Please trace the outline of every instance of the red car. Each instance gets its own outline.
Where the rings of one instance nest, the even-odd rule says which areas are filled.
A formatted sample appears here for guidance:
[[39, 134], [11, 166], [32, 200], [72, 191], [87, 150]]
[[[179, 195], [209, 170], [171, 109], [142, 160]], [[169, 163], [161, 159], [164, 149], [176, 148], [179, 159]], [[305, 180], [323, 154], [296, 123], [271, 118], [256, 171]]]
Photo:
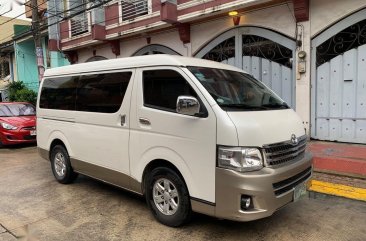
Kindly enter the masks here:
[[36, 110], [34, 106], [30, 103], [18, 102], [0, 102], [0, 145], [7, 145], [25, 143], [36, 143]]

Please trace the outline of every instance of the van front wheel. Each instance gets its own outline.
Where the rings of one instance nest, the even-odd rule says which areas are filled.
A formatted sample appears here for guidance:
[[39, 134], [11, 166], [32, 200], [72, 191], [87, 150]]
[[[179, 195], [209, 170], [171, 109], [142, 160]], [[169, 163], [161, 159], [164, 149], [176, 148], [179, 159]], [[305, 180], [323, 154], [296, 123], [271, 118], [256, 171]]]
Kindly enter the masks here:
[[57, 181], [63, 184], [67, 184], [72, 182], [76, 179], [77, 175], [73, 170], [71, 166], [70, 159], [67, 150], [61, 145], [57, 145], [51, 149], [51, 166], [53, 174]]
[[177, 227], [187, 222], [191, 215], [191, 209], [188, 191], [181, 177], [169, 168], [163, 167], [158, 167], [153, 170], [147, 178], [145, 185], [147, 203], [156, 219], [160, 222], [168, 226]]

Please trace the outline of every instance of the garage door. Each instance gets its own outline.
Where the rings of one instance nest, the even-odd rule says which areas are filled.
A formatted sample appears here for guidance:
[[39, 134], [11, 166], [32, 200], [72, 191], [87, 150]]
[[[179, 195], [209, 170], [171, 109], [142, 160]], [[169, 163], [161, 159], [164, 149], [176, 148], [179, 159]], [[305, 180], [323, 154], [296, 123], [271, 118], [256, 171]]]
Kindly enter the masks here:
[[366, 24], [365, 13], [362, 14], [358, 13], [353, 16], [349, 17], [327, 31], [313, 40], [313, 60], [315, 67], [315, 75], [312, 80], [314, 83], [312, 92], [313, 96], [312, 100], [313, 106], [312, 137], [316, 139], [334, 141], [357, 143], [362, 143], [366, 144]]

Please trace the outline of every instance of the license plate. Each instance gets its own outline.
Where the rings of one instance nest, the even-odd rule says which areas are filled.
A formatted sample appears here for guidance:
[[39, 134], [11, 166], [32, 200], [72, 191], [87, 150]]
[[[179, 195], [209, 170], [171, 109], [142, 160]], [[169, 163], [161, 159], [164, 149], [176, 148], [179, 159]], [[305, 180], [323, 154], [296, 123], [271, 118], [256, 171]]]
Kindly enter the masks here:
[[294, 188], [293, 197], [294, 202], [295, 202], [306, 196], [307, 192], [306, 183], [305, 182], [298, 185]]
[[35, 136], [36, 134], [36, 130], [31, 130], [30, 133], [31, 136]]

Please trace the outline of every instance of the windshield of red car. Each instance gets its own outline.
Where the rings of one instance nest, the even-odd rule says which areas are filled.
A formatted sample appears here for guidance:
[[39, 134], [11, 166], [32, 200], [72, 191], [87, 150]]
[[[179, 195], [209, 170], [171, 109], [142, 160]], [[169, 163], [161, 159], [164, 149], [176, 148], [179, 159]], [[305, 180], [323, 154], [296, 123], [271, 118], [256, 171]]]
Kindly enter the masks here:
[[12, 104], [1, 104], [0, 102], [0, 117], [8, 117], [27, 116], [32, 116], [36, 115], [36, 111], [34, 106], [30, 104], [24, 104], [20, 103]]

